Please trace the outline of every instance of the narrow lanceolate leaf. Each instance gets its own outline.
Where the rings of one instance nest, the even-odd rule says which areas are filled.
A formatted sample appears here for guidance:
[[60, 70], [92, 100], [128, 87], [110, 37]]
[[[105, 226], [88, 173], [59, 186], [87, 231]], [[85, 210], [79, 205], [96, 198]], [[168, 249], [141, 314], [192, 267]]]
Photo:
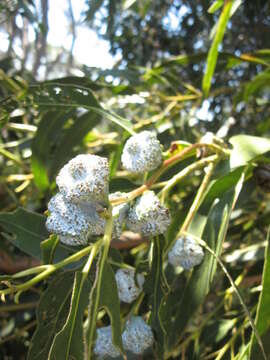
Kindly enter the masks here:
[[[262, 281], [262, 290], [258, 304], [256, 317], [255, 324], [259, 334], [261, 337], [263, 345], [267, 358], [270, 358], [270, 291], [269, 293], [270, 285], [270, 230], [269, 228], [267, 242], [267, 246], [265, 252], [265, 258], [263, 274]], [[251, 342], [249, 358], [251, 360], [255, 359], [258, 360], [264, 359], [261, 349], [258, 344], [255, 336], [253, 332]]]
[[150, 322], [151, 326], [155, 331], [157, 343], [157, 354], [159, 359], [163, 359], [164, 343], [164, 332], [161, 326], [159, 315], [159, 311], [161, 303], [163, 297], [165, 292], [164, 285], [164, 277], [162, 265], [163, 259], [163, 249], [165, 242], [158, 237], [155, 237], [153, 241], [153, 248], [151, 270], [144, 287], [146, 292], [149, 292], [150, 297], [151, 301], [151, 313]]
[[49, 107], [58, 108], [56, 107], [63, 108], [80, 108], [80, 107], [84, 108], [88, 110], [92, 110], [95, 113], [102, 115], [104, 118], [109, 120], [120, 126], [131, 134], [133, 135], [135, 133], [132, 127], [132, 125], [130, 121], [124, 118], [123, 118], [115, 113], [98, 107], [89, 106], [84, 104], [76, 103], [69, 103], [71, 104], [58, 102], [51, 103], [49, 102], [38, 102], [37, 104], [41, 106], [49, 108]]
[[215, 69], [217, 61], [218, 55], [218, 48], [222, 41], [224, 36], [225, 31], [228, 21], [230, 17], [230, 13], [233, 2], [232, 0], [225, 0], [223, 9], [219, 18], [218, 22], [215, 36], [208, 53], [206, 66], [206, 70], [203, 78], [202, 85], [202, 89], [205, 96], [209, 96], [208, 95], [211, 85], [211, 83]]
[[224, 1], [225, 0], [218, 0], [214, 1], [208, 9], [208, 13], [212, 13], [211, 14], [215, 12], [223, 5]]
[[8, 213], [4, 213], [4, 212], [0, 214], [0, 225], [3, 230], [14, 235], [8, 238], [15, 246], [19, 248], [24, 252], [28, 254], [37, 258], [40, 258], [41, 252], [40, 247], [40, 243], [47, 238], [49, 234], [46, 229], [45, 224], [46, 218], [39, 214], [20, 208], [19, 207], [16, 211]]
[[51, 347], [48, 358], [48, 360], [67, 360], [71, 359], [78, 360], [84, 360], [83, 328], [83, 317], [84, 311], [87, 307], [91, 285], [92, 285], [89, 279], [85, 277], [81, 270], [75, 273], [71, 302], [69, 312], [65, 323], [62, 329], [58, 332], [53, 341]]
[[[168, 313], [166, 306], [176, 309], [174, 320], [171, 324], [166, 324], [169, 335], [168, 340], [168, 346], [171, 350], [175, 346], [187, 324], [192, 318], [198, 308], [203, 302], [210, 289], [211, 284], [216, 271], [217, 262], [214, 256], [209, 253], [205, 253], [204, 262], [199, 266], [194, 268], [193, 272], [183, 293], [183, 289], [181, 287], [181, 293], [178, 293], [178, 300], [176, 294], [169, 295], [167, 299], [165, 297], [162, 309], [164, 314]], [[207, 221], [202, 234], [202, 238], [213, 251], [218, 255], [220, 254], [223, 242], [227, 232], [231, 213], [239, 194], [243, 181], [243, 175], [239, 174], [238, 180], [232, 190], [228, 191], [220, 196], [213, 205], [208, 216]], [[172, 302], [178, 301], [177, 307]], [[179, 299], [181, 299], [180, 304]]]
[[48, 360], [49, 352], [52, 342], [58, 331], [60, 331], [66, 321], [69, 311], [72, 288], [72, 284], [74, 276], [73, 271], [60, 274], [52, 283], [50, 283], [46, 291], [42, 295], [37, 312], [37, 328], [31, 341], [31, 345], [28, 354], [27, 360]]
[[[114, 273], [110, 265], [106, 261], [103, 268], [99, 298], [98, 309], [104, 308], [109, 316], [110, 318], [112, 329], [112, 339], [115, 346], [119, 348], [119, 350], [123, 350], [121, 335], [121, 327], [120, 308], [120, 304], [118, 296], [118, 292], [116, 283]], [[86, 332], [86, 341], [89, 337], [89, 330], [92, 326], [96, 327], [96, 315], [98, 315], [94, 313], [94, 306], [97, 295], [97, 287], [93, 287], [90, 297], [89, 312], [89, 321], [88, 328]], [[88, 343], [87, 346], [93, 349], [94, 343]], [[99, 264], [97, 270], [97, 276], [99, 276]], [[97, 286], [97, 278], [94, 285]], [[87, 358], [92, 358], [91, 356]]]

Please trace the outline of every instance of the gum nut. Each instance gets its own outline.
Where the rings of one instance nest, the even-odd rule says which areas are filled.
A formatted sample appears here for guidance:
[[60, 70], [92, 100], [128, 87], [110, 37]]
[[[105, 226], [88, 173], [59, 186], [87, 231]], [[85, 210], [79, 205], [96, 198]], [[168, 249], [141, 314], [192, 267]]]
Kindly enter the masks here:
[[127, 222], [127, 226], [130, 230], [134, 232], [141, 233], [143, 236], [156, 235], [165, 233], [167, 229], [171, 222], [170, 214], [168, 209], [161, 204], [158, 197], [151, 191], [147, 191], [140, 197], [136, 199], [134, 206], [130, 210], [128, 214]]
[[100, 235], [104, 233], [105, 224], [105, 220], [98, 215], [94, 204], [74, 204], [67, 201], [61, 193], [57, 193], [50, 201], [48, 205], [49, 215], [46, 222], [46, 226], [49, 232], [58, 234], [61, 242], [70, 245], [83, 245], [87, 244], [89, 235]]
[[146, 324], [142, 317], [138, 316], [134, 316], [134, 317], [127, 321], [126, 328], [122, 336], [123, 344], [125, 350], [128, 350], [135, 354], [141, 354], [148, 348], [152, 346], [154, 341], [154, 337], [150, 326]]
[[87, 154], [83, 154], [77, 156], [68, 162], [60, 171], [56, 178], [56, 182], [60, 191], [65, 197], [69, 201], [76, 203], [90, 201], [105, 201], [108, 195], [108, 186], [109, 168], [107, 159], [99, 156]]
[[94, 354], [98, 356], [99, 359], [102, 359], [108, 357], [108, 356], [114, 358], [119, 356], [120, 355], [120, 351], [113, 345], [112, 340], [112, 331], [111, 326], [106, 326], [108, 327], [104, 327], [97, 329], [97, 336], [94, 348]]
[[144, 276], [141, 274], [137, 274], [137, 283], [136, 285], [135, 278], [135, 271], [131, 269], [118, 269], [115, 275], [116, 282], [118, 290], [118, 293], [120, 301], [122, 301], [126, 303], [130, 303], [134, 301], [139, 295], [142, 291], [143, 283], [144, 285]]
[[202, 247], [190, 236], [182, 236], [177, 239], [173, 247], [168, 254], [168, 262], [174, 266], [181, 266], [185, 269], [188, 270], [201, 263], [204, 257], [204, 253]]
[[149, 131], [144, 131], [134, 135], [128, 139], [124, 147], [121, 159], [123, 167], [127, 170], [133, 173], [141, 173], [153, 170], [157, 168], [161, 164], [162, 160], [162, 151], [160, 143], [154, 133]]

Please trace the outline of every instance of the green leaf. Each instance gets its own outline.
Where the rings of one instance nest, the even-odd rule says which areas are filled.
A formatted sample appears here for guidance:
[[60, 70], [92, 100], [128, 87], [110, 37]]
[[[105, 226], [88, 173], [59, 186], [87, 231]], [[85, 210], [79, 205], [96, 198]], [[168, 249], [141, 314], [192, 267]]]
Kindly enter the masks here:
[[[267, 246], [265, 252], [265, 257], [263, 273], [262, 280], [262, 292], [261, 292], [257, 309], [255, 324], [263, 343], [264, 349], [268, 358], [270, 355], [270, 291], [269, 293], [270, 284], [270, 227], [269, 229], [267, 239]], [[258, 360], [264, 359], [262, 352], [257, 342], [254, 334], [252, 333], [251, 343], [250, 350], [249, 359], [251, 360], [255, 359]]]
[[[60, 138], [62, 133], [62, 128], [72, 114], [70, 113], [72, 112], [66, 113], [62, 111], [48, 111], [42, 118], [39, 124], [38, 129], [33, 140], [32, 145], [32, 155], [31, 159], [32, 163], [32, 171], [34, 175], [34, 179], [36, 184], [40, 190], [44, 190], [48, 189], [50, 185], [49, 172], [50, 162], [51, 158], [57, 157], [61, 156], [62, 152], [55, 154], [54, 149]], [[62, 150], [65, 152], [65, 146]]]
[[89, 300], [89, 295], [92, 284], [89, 279], [87, 279], [81, 271], [76, 271], [75, 275], [70, 308], [68, 316], [64, 326], [57, 334], [54, 339], [49, 353], [48, 360], [67, 360], [71, 359], [78, 360], [84, 360], [83, 327], [83, 316]]
[[164, 240], [158, 237], [154, 237], [153, 242], [152, 259], [151, 270], [147, 278], [145, 283], [144, 288], [150, 295], [151, 313], [150, 322], [151, 326], [155, 331], [157, 342], [157, 350], [158, 358], [163, 359], [164, 345], [164, 330], [162, 329], [159, 317], [159, 311], [163, 296], [165, 292], [164, 285], [164, 276], [162, 267], [163, 259], [163, 248], [165, 243]]
[[[209, 253], [205, 253], [204, 260], [200, 266], [194, 268], [194, 269], [183, 294], [181, 288], [181, 293], [178, 293], [178, 303], [180, 298], [182, 300], [177, 304], [176, 313], [171, 324], [167, 324], [167, 330], [169, 335], [168, 340], [168, 345], [171, 350], [174, 347], [186, 326], [198, 308], [203, 302], [210, 289], [211, 284], [216, 270], [217, 263], [215, 258]], [[202, 238], [215, 253], [219, 256], [227, 231], [232, 210], [240, 191], [240, 187], [242, 186], [243, 177], [239, 174], [240, 179], [237, 179], [234, 189], [222, 194], [213, 205], [210, 211], [202, 234]], [[171, 298], [175, 299], [176, 295], [171, 293], [166, 300], [166, 297], [164, 300], [162, 312], [166, 314], [166, 307], [173, 307]], [[195, 231], [195, 236], [197, 236], [197, 231]]]
[[69, 110], [81, 108], [84, 108], [104, 117], [120, 126], [126, 130], [131, 134], [134, 134], [131, 122], [129, 120], [125, 119], [111, 111], [102, 108], [96, 99], [91, 89], [87, 87], [78, 85], [74, 86], [70, 85], [70, 86], [60, 84], [56, 85], [53, 83], [44, 83], [39, 86], [32, 87], [32, 95], [36, 104], [40, 106], [40, 110], [46, 110], [59, 108]]
[[59, 238], [57, 235], [53, 234], [47, 239], [41, 242], [40, 247], [41, 245], [42, 255], [42, 259], [44, 264], [50, 264], [53, 262], [53, 258], [55, 253], [56, 248], [59, 242]]
[[208, 12], [208, 13], [212, 13], [211, 14], [215, 12], [223, 5], [224, 1], [225, 0], [217, 0], [209, 7]]
[[[22, 208], [19, 208], [13, 212], [8, 213], [2, 212], [0, 215], [0, 225], [5, 231], [14, 235], [13, 237], [8, 236], [8, 240], [12, 242], [13, 245], [17, 247], [24, 252], [36, 258], [41, 259], [41, 243], [49, 237], [49, 234], [45, 226], [46, 217], [39, 214]], [[62, 245], [57, 247], [55, 254], [55, 260], [58, 261], [62, 259], [67, 256], [68, 252]]]
[[56, 175], [61, 168], [73, 155], [73, 150], [76, 145], [81, 144], [85, 135], [94, 127], [100, 122], [100, 116], [92, 112], [88, 112], [80, 116], [74, 118], [74, 123], [67, 129], [61, 133], [53, 152], [52, 159], [49, 166], [49, 178], [51, 182], [54, 179]]
[[270, 151], [270, 139], [265, 138], [246, 135], [238, 135], [230, 138], [229, 141], [233, 146], [233, 149], [231, 153], [230, 160], [230, 164], [231, 168], [239, 167], [240, 166], [245, 165], [249, 162], [256, 159], [259, 156], [269, 151]]
[[[123, 351], [122, 339], [121, 334], [122, 333], [121, 328], [120, 305], [118, 296], [118, 292], [116, 283], [114, 273], [110, 265], [106, 261], [103, 268], [102, 275], [98, 309], [104, 308], [109, 316], [111, 321], [112, 331], [112, 336], [113, 344], [118, 347], [120, 351]], [[92, 321], [96, 321], [96, 317], [93, 313], [93, 308], [97, 294], [97, 288], [93, 287], [91, 292], [90, 299], [89, 307], [90, 321], [87, 328], [89, 329], [91, 325], [90, 322]], [[99, 264], [97, 267], [96, 277], [99, 276]], [[88, 344], [88, 346], [92, 345], [94, 344]], [[97, 281], [95, 281], [96, 286]]]
[[207, 57], [206, 70], [203, 78], [202, 85], [202, 89], [205, 96], [207, 98], [211, 85], [212, 78], [214, 73], [217, 61], [218, 55], [218, 48], [222, 41], [224, 36], [225, 31], [230, 15], [231, 8], [233, 3], [232, 0], [229, 0], [224, 3], [224, 6], [220, 16], [218, 22], [216, 33]]
[[212, 205], [215, 200], [216, 199], [220, 197], [224, 193], [234, 187], [236, 182], [238, 181], [243, 171], [243, 167], [240, 167], [232, 171], [225, 175], [212, 182], [207, 193], [199, 210], [200, 214], [205, 214], [209, 211], [208, 210]]
[[72, 283], [74, 276], [74, 272], [66, 272], [61, 274], [51, 282], [46, 290], [41, 297], [38, 309], [37, 310], [37, 327], [31, 342], [31, 345], [28, 353], [27, 360], [48, 360], [49, 351], [53, 340], [58, 331], [60, 331], [64, 324], [68, 315], [70, 303], [70, 299], [72, 290]]
[[46, 229], [45, 224], [46, 218], [39, 214], [20, 208], [15, 211], [10, 213], [6, 213], [2, 212], [0, 215], [0, 225], [6, 232], [14, 234], [14, 237], [9, 238], [13, 244], [24, 252], [28, 254], [37, 258], [40, 258], [41, 254], [40, 248], [40, 244], [43, 240], [47, 239], [49, 235]]

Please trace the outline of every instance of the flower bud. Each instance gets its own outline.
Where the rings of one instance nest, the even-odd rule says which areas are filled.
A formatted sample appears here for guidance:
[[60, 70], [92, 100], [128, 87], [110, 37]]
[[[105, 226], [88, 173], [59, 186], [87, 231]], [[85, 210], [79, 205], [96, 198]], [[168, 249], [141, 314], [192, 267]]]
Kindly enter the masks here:
[[149, 131], [144, 131], [134, 135], [128, 139], [124, 147], [121, 159], [124, 168], [129, 171], [133, 173], [141, 173], [153, 170], [161, 164], [162, 160], [162, 151], [160, 143], [154, 133]]
[[87, 154], [83, 154], [77, 156], [68, 162], [60, 171], [56, 179], [56, 182], [60, 191], [67, 200], [73, 203], [77, 203], [91, 201], [106, 201], [108, 194], [108, 181], [109, 171], [107, 159], [99, 156]]
[[158, 198], [153, 191], [147, 191], [141, 196], [136, 200], [134, 206], [130, 210], [128, 214], [127, 227], [132, 231], [140, 233], [144, 236], [155, 235], [161, 234], [165, 233], [171, 221], [169, 210], [165, 207], [161, 205]]
[[204, 253], [202, 247], [190, 236], [182, 236], [177, 239], [174, 245], [168, 254], [168, 262], [174, 266], [181, 266], [185, 269], [188, 270], [201, 263], [204, 257]]
[[131, 318], [131, 319], [127, 321], [126, 328], [122, 336], [123, 343], [124, 349], [136, 354], [141, 354], [148, 348], [153, 345], [154, 337], [150, 326], [146, 324], [144, 320], [140, 316], [136, 316]]
[[94, 353], [99, 359], [103, 359], [107, 357], [111, 357], [114, 358], [120, 356], [120, 351], [113, 345], [112, 340], [112, 331], [111, 326], [106, 326], [108, 327], [104, 327], [97, 329], [97, 336], [94, 348]]
[[97, 213], [95, 205], [93, 203], [81, 204], [75, 204], [67, 201], [61, 193], [57, 193], [50, 201], [48, 205], [49, 215], [46, 222], [46, 226], [49, 232], [58, 234], [61, 242], [70, 245], [83, 245], [87, 244], [89, 235], [99, 235], [104, 233], [105, 224], [105, 220]]
[[144, 276], [141, 274], [137, 274], [136, 278], [137, 280], [137, 285], [135, 282], [135, 271], [131, 269], [118, 269], [115, 275], [116, 282], [118, 290], [119, 299], [124, 302], [129, 303], [133, 302], [139, 295], [141, 293], [143, 284], [144, 282]]
[[[112, 212], [112, 213], [114, 220], [114, 225], [112, 237], [114, 238], [118, 238], [121, 236], [127, 217], [127, 216], [129, 209], [129, 204], [127, 203], [122, 203], [122, 204], [114, 206]], [[126, 194], [119, 192], [115, 192], [117, 193], [110, 194], [110, 200], [113, 200], [120, 197], [122, 197]]]

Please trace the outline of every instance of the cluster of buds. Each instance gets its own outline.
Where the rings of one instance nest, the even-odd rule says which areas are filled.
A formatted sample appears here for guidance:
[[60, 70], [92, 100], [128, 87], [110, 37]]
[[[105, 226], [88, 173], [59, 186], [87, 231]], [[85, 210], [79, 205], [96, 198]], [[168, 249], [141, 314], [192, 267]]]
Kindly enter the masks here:
[[[108, 200], [109, 192], [109, 169], [107, 159], [96, 155], [81, 154], [69, 161], [60, 171], [56, 179], [59, 191], [51, 200], [48, 205], [49, 215], [46, 224], [49, 231], [59, 235], [60, 241], [69, 245], [86, 245], [90, 236], [103, 235], [105, 228], [105, 220], [102, 216], [102, 209]], [[132, 231], [140, 233], [144, 236], [161, 234], [165, 232], [170, 222], [170, 216], [168, 210], [160, 204], [159, 200], [153, 192], [148, 192], [139, 197], [131, 209], [128, 203], [115, 206], [112, 211], [114, 220], [113, 237], [118, 238], [121, 234], [125, 225]], [[122, 156], [123, 166], [131, 172], [138, 173], [152, 170], [159, 166], [162, 160], [162, 152], [160, 144], [153, 132], [144, 131], [133, 136], [126, 142]], [[110, 195], [110, 200], [123, 196], [124, 194], [118, 192]]]
[[195, 241], [193, 237], [186, 235], [187, 236], [182, 236], [177, 239], [174, 245], [168, 254], [168, 259], [169, 263], [176, 267], [177, 266], [181, 266], [186, 270], [190, 270], [195, 266], [200, 264], [203, 260], [204, 254], [202, 247]]
[[107, 159], [94, 155], [78, 155], [67, 163], [60, 171], [56, 179], [56, 182], [59, 188], [59, 192], [51, 199], [48, 205], [49, 215], [46, 224], [49, 231], [59, 235], [60, 241], [69, 245], [86, 245], [90, 236], [104, 234], [105, 220], [101, 215], [99, 210], [103, 208], [103, 204], [106, 203], [108, 196], [108, 183], [109, 171]]
[[[126, 324], [125, 329], [122, 335], [122, 339], [124, 350], [132, 353], [138, 355], [143, 354], [145, 350], [149, 348], [153, 345], [154, 339], [153, 333], [150, 326], [146, 324], [142, 317], [138, 316], [134, 316], [129, 319]], [[103, 359], [109, 356], [113, 358], [120, 356], [120, 351], [113, 345], [112, 340], [112, 330], [110, 325], [106, 327], [102, 327], [97, 330], [97, 336], [94, 349], [94, 353], [99, 359]]]

